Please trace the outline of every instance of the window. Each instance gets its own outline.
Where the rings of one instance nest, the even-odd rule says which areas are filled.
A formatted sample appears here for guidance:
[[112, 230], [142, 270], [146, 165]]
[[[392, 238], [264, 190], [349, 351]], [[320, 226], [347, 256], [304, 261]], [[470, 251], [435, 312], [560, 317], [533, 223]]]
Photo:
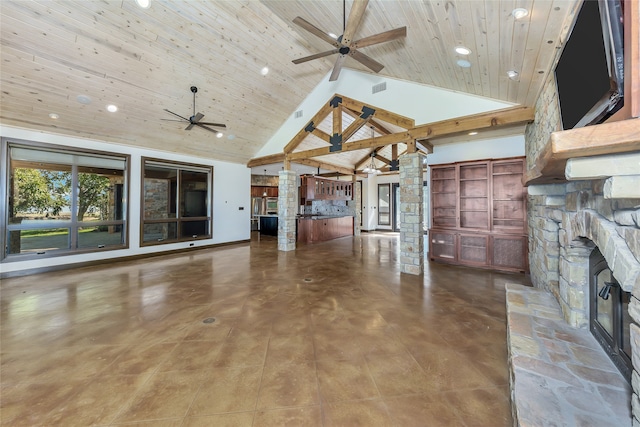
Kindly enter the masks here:
[[3, 257], [23, 260], [27, 258], [82, 252], [126, 248], [126, 229], [127, 157], [112, 154], [80, 151], [75, 149], [51, 148], [33, 144], [21, 144], [8, 142], [7, 146], [7, 187], [4, 195], [8, 211], [5, 216], [7, 223]]
[[390, 195], [390, 184], [378, 184], [378, 225], [391, 225], [391, 215], [390, 204], [391, 200]]
[[211, 237], [211, 194], [212, 168], [205, 166], [169, 163], [151, 159], [143, 159], [143, 170], [142, 221], [142, 245], [165, 243]]

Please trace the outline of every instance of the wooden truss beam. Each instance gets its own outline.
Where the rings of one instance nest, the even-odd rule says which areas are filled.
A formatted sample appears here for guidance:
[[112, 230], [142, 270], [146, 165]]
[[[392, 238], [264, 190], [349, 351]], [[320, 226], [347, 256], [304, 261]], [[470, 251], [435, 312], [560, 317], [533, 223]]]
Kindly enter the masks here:
[[331, 113], [334, 108], [330, 102], [326, 102], [321, 108], [312, 118], [303, 129], [300, 130], [289, 143], [285, 146], [283, 152], [288, 153], [292, 151], [305, 139], [309, 132], [308, 129], [311, 127], [315, 128], [322, 121]]
[[[345, 152], [369, 148], [375, 148], [396, 143], [408, 143], [410, 138], [408, 132], [400, 132], [398, 133], [360, 140], [344, 144], [342, 144], [342, 150], [339, 152]], [[301, 159], [327, 155], [331, 154], [330, 147], [323, 147], [314, 149], [292, 153], [288, 154], [291, 160]]]
[[528, 123], [534, 121], [534, 110], [527, 107], [516, 107], [510, 108], [445, 120], [414, 127], [408, 131], [411, 139], [416, 140], [430, 139], [438, 137], [450, 136], [461, 133], [509, 125], [514, 125]]
[[361, 111], [363, 107], [373, 108], [375, 110], [374, 117], [383, 121], [389, 123], [399, 126], [405, 129], [410, 129], [415, 127], [415, 121], [410, 118], [390, 112], [386, 110], [371, 106], [341, 95], [336, 95], [342, 97], [342, 106], [355, 111]]
[[254, 167], [273, 164], [276, 163], [284, 162], [285, 158], [285, 153], [276, 153], [278, 154], [266, 155], [268, 156], [257, 157], [252, 159], [247, 163], [247, 167], [251, 168]]
[[295, 163], [327, 170], [338, 172], [345, 175], [352, 175], [355, 173], [354, 169], [349, 168], [340, 166], [334, 165], [330, 163], [320, 161], [312, 159], [299, 159], [291, 161]]

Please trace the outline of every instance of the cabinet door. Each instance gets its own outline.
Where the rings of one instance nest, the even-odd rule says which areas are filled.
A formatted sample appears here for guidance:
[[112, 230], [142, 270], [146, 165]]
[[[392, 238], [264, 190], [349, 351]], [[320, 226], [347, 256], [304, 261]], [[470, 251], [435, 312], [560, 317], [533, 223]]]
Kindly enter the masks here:
[[520, 159], [515, 160], [501, 161], [494, 162], [492, 166], [492, 228], [501, 232], [522, 233], [525, 231], [526, 208], [525, 204], [526, 198], [526, 191], [522, 184], [524, 161]]
[[522, 236], [496, 235], [492, 237], [492, 265], [499, 268], [522, 270], [522, 271], [527, 269], [527, 241], [526, 237]]
[[459, 234], [458, 239], [459, 244], [458, 253], [458, 258], [460, 263], [475, 265], [488, 265], [489, 261], [488, 250], [488, 235], [472, 234]]
[[489, 229], [489, 209], [488, 200], [489, 176], [488, 171], [489, 167], [487, 162], [481, 162], [479, 163], [472, 163], [459, 166], [459, 222], [460, 228], [477, 229], [481, 229], [485, 230]]
[[437, 259], [450, 262], [454, 262], [457, 260], [456, 241], [457, 236], [454, 232], [442, 231], [434, 231], [433, 228], [430, 232], [430, 255], [432, 259]]
[[457, 212], [458, 204], [457, 206], [456, 170], [455, 166], [450, 166], [446, 167], [433, 167], [431, 170], [431, 218], [433, 227], [454, 228], [458, 227]]

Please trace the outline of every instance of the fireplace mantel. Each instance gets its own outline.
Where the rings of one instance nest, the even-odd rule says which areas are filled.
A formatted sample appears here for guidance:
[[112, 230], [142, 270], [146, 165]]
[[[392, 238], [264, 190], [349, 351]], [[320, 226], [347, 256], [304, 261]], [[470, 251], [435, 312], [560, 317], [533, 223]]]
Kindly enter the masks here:
[[566, 161], [571, 158], [588, 157], [610, 154], [624, 153], [636, 151], [640, 151], [640, 118], [634, 118], [575, 129], [553, 132], [531, 169], [524, 175], [524, 185], [542, 184], [566, 182], [565, 173]]
[[624, 85], [625, 105], [606, 122], [602, 124], [575, 129], [553, 132], [533, 164], [532, 168], [523, 177], [525, 185], [558, 183], [567, 181], [564, 174], [566, 161], [571, 158], [587, 157], [636, 151], [640, 150], [640, 3], [636, 0], [624, 0], [624, 56], [625, 80]]

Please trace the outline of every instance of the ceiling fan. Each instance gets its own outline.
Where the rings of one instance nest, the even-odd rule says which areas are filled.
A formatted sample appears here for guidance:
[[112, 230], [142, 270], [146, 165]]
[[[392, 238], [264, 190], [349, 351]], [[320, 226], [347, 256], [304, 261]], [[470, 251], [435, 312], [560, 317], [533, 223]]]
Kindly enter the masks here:
[[301, 17], [296, 17], [293, 22], [321, 39], [334, 46], [334, 49], [291, 61], [295, 64], [300, 64], [315, 59], [321, 58], [335, 53], [339, 54], [330, 77], [329, 81], [336, 81], [347, 56], [350, 56], [370, 69], [377, 73], [385, 67], [370, 57], [362, 53], [357, 49], [397, 39], [402, 37], [406, 37], [406, 27], [397, 28], [360, 39], [354, 41], [353, 38], [359, 27], [366, 8], [368, 4], [368, 0], [354, 0], [348, 19], [346, 21], [345, 2], [347, 1], [343, 0], [343, 34], [336, 38], [321, 30]]
[[185, 121], [190, 123], [184, 130], [189, 130], [193, 128], [193, 126], [197, 126], [220, 135], [220, 131], [213, 129], [208, 126], [212, 126], [220, 128], [226, 128], [226, 124], [207, 122], [203, 122], [199, 121], [205, 116], [200, 112], [196, 113], [195, 101], [197, 90], [198, 90], [196, 86], [191, 86], [190, 89], [193, 94], [193, 114], [188, 119], [171, 111], [167, 109], [163, 110], [169, 113], [180, 118], [182, 120], [178, 120], [162, 119], [168, 121]]

